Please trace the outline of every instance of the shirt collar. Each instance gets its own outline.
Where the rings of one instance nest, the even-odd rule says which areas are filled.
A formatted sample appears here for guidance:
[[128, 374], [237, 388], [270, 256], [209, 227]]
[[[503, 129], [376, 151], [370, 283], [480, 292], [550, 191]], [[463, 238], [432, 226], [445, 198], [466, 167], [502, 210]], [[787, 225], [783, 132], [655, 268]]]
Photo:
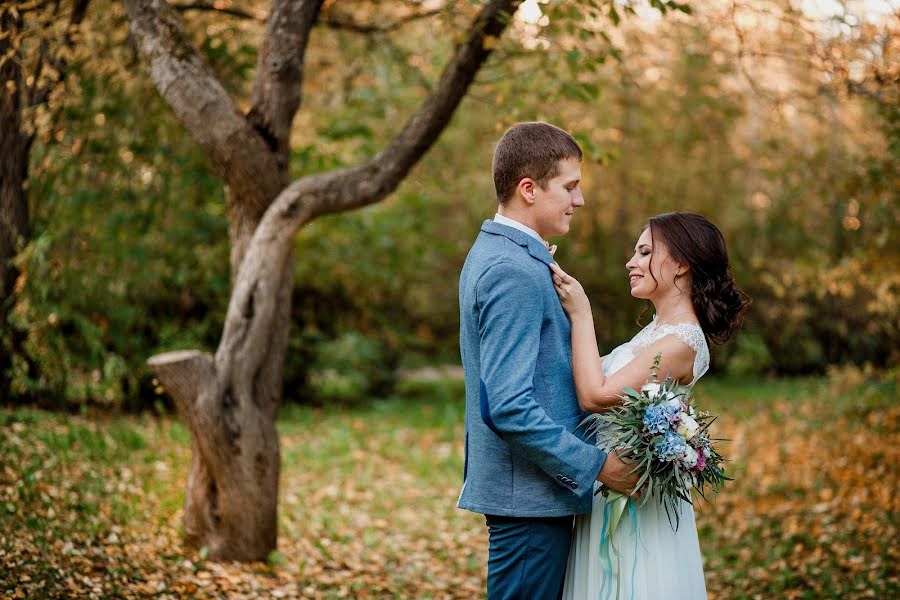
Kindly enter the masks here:
[[513, 219], [507, 217], [498, 213], [496, 213], [493, 220], [494, 222], [514, 228], [527, 234], [543, 244], [545, 244], [545, 242], [538, 233], [529, 227]]
[[481, 231], [488, 234], [504, 236], [515, 243], [525, 248], [532, 257], [548, 265], [554, 264], [554, 260], [547, 246], [544, 242], [538, 240], [521, 230], [492, 220], [485, 220], [482, 226]]

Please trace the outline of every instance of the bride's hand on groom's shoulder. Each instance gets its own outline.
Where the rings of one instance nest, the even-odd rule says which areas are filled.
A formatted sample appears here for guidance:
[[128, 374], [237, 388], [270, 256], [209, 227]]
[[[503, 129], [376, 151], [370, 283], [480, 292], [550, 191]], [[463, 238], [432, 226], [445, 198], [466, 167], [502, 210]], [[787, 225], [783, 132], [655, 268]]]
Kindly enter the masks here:
[[586, 294], [581, 284], [573, 277], [565, 272], [556, 262], [550, 265], [554, 287], [559, 297], [564, 310], [568, 313], [570, 317], [591, 315], [590, 304]]

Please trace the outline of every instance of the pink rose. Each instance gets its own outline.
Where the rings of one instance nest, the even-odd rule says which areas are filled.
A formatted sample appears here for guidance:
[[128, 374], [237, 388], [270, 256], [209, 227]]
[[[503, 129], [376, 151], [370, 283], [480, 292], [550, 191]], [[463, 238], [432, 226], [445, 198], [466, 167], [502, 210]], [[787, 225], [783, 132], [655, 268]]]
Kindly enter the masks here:
[[697, 461], [694, 468], [697, 472], [701, 472], [705, 468], [706, 458], [705, 454], [703, 452], [699, 452]]

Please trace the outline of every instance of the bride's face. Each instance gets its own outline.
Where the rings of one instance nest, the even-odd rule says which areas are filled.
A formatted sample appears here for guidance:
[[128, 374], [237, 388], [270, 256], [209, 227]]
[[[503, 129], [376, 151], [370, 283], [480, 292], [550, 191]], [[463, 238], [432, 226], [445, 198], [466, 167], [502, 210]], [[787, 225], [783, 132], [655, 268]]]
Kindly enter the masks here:
[[670, 255], [667, 247], [660, 241], [654, 242], [650, 228], [644, 229], [636, 244], [634, 254], [626, 264], [629, 274], [630, 287], [631, 295], [637, 298], [651, 300], [673, 293], [680, 293], [679, 287], [675, 285], [675, 279], [685, 271]]

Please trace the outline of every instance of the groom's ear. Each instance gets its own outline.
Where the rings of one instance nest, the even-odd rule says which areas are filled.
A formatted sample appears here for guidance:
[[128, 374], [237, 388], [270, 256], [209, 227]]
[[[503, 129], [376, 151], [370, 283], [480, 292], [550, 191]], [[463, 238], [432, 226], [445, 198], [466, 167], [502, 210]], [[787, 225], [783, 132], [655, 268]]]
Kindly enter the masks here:
[[526, 204], [533, 205], [535, 201], [535, 190], [537, 186], [533, 179], [527, 177], [520, 180], [516, 188], [516, 192]]

